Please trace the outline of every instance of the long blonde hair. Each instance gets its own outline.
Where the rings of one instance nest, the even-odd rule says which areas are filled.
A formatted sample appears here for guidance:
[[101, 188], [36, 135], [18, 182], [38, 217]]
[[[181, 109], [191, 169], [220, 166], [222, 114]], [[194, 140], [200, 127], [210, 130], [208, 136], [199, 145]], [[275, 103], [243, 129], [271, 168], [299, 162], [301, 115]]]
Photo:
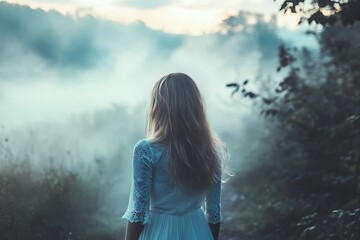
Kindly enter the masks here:
[[221, 168], [220, 157], [217, 150], [217, 145], [220, 141], [211, 130], [205, 113], [203, 100], [198, 88], [192, 78], [183, 73], [171, 73], [164, 76], [158, 81], [155, 84], [152, 91], [146, 122], [146, 127], [147, 137], [153, 142], [165, 145], [167, 160], [167, 166], [170, 171], [171, 181], [174, 185], [186, 190], [207, 190], [217, 177], [221, 177]]

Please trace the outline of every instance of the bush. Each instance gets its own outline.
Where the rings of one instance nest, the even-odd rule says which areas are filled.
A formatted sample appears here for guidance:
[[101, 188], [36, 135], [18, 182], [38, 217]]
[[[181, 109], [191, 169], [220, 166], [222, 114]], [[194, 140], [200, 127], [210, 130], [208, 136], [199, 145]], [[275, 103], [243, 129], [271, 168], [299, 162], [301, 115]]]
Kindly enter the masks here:
[[114, 229], [104, 223], [97, 215], [98, 211], [103, 204], [104, 187], [98, 184], [91, 183], [91, 182], [75, 172], [59, 168], [57, 169], [50, 167], [41, 172], [36, 171], [31, 168], [29, 160], [25, 160], [20, 163], [14, 163], [3, 165], [0, 171], [0, 235], [2, 240], [26, 240], [30, 239], [43, 240], [72, 239], [81, 240], [102, 239], [107, 240], [120, 239], [124, 234], [119, 222], [118, 227]]
[[339, 25], [326, 28], [317, 36], [321, 47], [320, 56], [316, 57], [306, 49], [291, 49], [280, 45], [279, 54], [280, 65], [278, 71], [288, 68], [288, 74], [270, 94], [252, 92], [247, 90], [247, 80], [240, 84], [231, 82], [228, 87], [235, 87], [243, 97], [248, 97], [260, 105], [259, 112], [267, 118], [270, 132], [266, 141], [272, 146], [269, 154], [256, 156], [261, 160], [250, 170], [241, 174], [237, 181], [236, 188], [246, 199], [240, 207], [240, 223], [244, 226], [239, 230], [246, 239], [314, 239], [318, 240], [339, 239], [359, 239], [360, 235], [359, 203], [360, 191], [360, 80], [359, 55], [360, 23], [346, 28]]

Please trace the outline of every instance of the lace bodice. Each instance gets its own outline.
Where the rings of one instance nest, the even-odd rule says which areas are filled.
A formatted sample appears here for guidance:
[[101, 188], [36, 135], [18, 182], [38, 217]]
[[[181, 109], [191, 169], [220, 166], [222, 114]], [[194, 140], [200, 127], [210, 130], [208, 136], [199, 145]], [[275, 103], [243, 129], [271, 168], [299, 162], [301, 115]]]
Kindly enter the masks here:
[[164, 163], [161, 157], [164, 152], [163, 146], [149, 142], [148, 140], [142, 139], [135, 144], [133, 154], [133, 168], [132, 181], [129, 200], [127, 209], [123, 217], [131, 222], [140, 222], [144, 224], [148, 222], [150, 211], [154, 211], [169, 214], [182, 215], [192, 210], [204, 207], [207, 219], [209, 223], [218, 223], [222, 221], [221, 208], [221, 178], [220, 176], [207, 192], [201, 192], [189, 195], [171, 187], [169, 184], [169, 177], [168, 173], [164, 167]]

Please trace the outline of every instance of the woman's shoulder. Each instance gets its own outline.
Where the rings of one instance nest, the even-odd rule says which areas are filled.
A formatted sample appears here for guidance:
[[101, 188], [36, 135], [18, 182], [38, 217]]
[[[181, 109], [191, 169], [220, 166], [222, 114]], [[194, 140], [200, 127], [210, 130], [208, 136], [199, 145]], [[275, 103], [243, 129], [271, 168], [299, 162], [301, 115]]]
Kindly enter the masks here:
[[160, 156], [162, 151], [163, 151], [163, 146], [162, 144], [153, 142], [151, 139], [145, 139], [145, 138], [137, 141], [134, 147], [134, 150], [143, 154], [145, 154], [152, 158], [153, 161], [157, 161], [155, 160]]
[[154, 142], [152, 139], [144, 138], [139, 140], [138, 140], [135, 145], [135, 147], [139, 147], [144, 148], [144, 147], [153, 148], [162, 148], [163, 146], [163, 144]]
[[149, 143], [147, 139], [141, 139], [136, 142], [134, 147], [137, 148], [144, 148], [149, 147]]

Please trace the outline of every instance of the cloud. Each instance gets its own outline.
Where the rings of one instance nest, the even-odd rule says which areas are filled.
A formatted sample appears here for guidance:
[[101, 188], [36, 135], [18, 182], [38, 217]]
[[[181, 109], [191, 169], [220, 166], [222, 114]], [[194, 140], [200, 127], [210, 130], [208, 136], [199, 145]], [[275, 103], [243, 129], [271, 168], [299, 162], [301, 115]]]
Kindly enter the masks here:
[[153, 0], [149, 1], [139, 0], [122, 0], [117, 2], [117, 4], [121, 6], [128, 6], [136, 8], [145, 9], [149, 9], [158, 7], [166, 5], [170, 3], [172, 1], [170, 0]]

